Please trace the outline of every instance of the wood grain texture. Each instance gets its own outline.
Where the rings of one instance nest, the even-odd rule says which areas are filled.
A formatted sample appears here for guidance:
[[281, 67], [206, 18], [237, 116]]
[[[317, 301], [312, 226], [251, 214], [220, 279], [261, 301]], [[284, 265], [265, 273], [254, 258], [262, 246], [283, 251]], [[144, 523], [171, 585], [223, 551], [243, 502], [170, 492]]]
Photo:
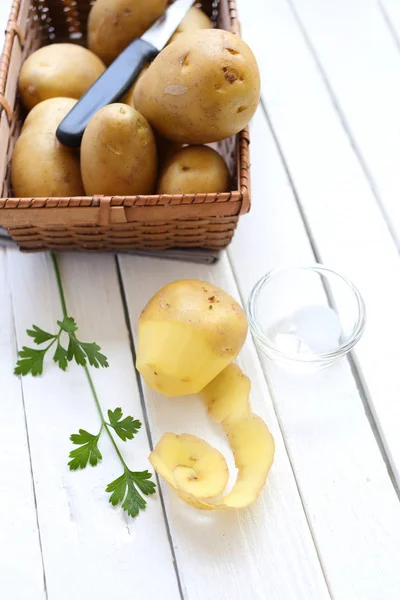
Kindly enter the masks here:
[[[279, 429], [261, 368], [250, 337], [240, 355], [239, 364], [252, 381], [251, 404], [253, 409], [265, 419], [274, 435], [277, 447], [275, 462], [262, 495], [255, 505], [246, 510], [205, 514], [184, 504], [169, 487], [164, 484], [167, 512], [181, 577], [187, 600], [247, 600], [266, 598], [273, 600], [322, 600], [330, 597], [326, 587]], [[213, 267], [168, 261], [130, 257], [120, 257], [131, 323], [136, 338], [138, 317], [145, 304], [156, 291], [168, 282], [181, 278], [196, 278], [211, 282], [221, 287], [237, 298], [238, 292], [225, 255], [220, 263]], [[235, 472], [233, 460], [221, 428], [211, 422], [198, 396], [169, 399], [144, 387], [153, 440], [155, 444], [164, 432], [191, 433], [204, 438], [224, 453], [228, 462], [231, 474]]]
[[389, 23], [376, 0], [354, 1], [338, 0], [334, 3], [311, 0], [289, 0], [317, 57], [321, 69], [329, 85], [332, 99], [340, 112], [345, 129], [350, 137], [367, 176], [400, 248], [400, 174], [398, 157], [400, 153], [400, 113], [398, 108], [400, 104], [400, 59], [399, 42], [388, 27]]
[[[326, 264], [345, 273], [359, 286], [368, 307], [368, 324], [363, 338], [356, 349], [355, 356], [368, 393], [370, 404], [398, 481], [400, 464], [400, 406], [397, 400], [400, 378], [398, 363], [397, 339], [400, 335], [400, 321], [395, 318], [400, 301], [399, 259], [395, 244], [389, 234], [387, 225], [333, 104], [324, 82], [289, 6], [283, 3], [278, 5], [268, 0], [259, 3], [260, 21], [254, 22], [245, 2], [241, 8], [242, 20], [252, 27], [253, 46], [259, 59], [263, 76], [263, 100], [277, 138], [318, 254]], [[266, 31], [259, 23], [266, 23]]]
[[[256, 52], [262, 69], [264, 105], [278, 141], [277, 147], [262, 111], [257, 114], [252, 131], [253, 212], [242, 220], [228, 256], [215, 267], [129, 257], [120, 258], [130, 317], [135, 336], [137, 317], [146, 300], [165, 282], [182, 277], [206, 278], [246, 301], [253, 283], [271, 267], [289, 262], [314, 262], [313, 247], [322, 261], [348, 274], [358, 283], [368, 304], [368, 328], [354, 355], [393, 468], [399, 479], [400, 463], [399, 354], [397, 348], [400, 326], [396, 316], [400, 298], [399, 261], [385, 218], [394, 232], [398, 223], [396, 158], [398, 135], [388, 127], [390, 117], [397, 128], [398, 79], [394, 37], [385, 37], [383, 20], [372, 0], [330, 3], [305, 0], [277, 3], [272, 0], [238, 0], [243, 33]], [[261, 498], [252, 508], [236, 513], [202, 514], [184, 505], [166, 485], [162, 487], [185, 600], [398, 600], [400, 593], [400, 526], [399, 503], [364, 410], [362, 393], [346, 361], [308, 378], [283, 373], [258, 357], [250, 337], [238, 361], [252, 381], [252, 406], [269, 424], [277, 442], [276, 460]], [[106, 439], [102, 440], [103, 465], [74, 474], [65, 466], [71, 445], [67, 437], [81, 426], [94, 431], [99, 421], [81, 368], [62, 374], [50, 363], [43, 378], [22, 380], [49, 600], [125, 599], [134, 593], [137, 598], [179, 600], [180, 594], [159, 496], [149, 500], [149, 509], [134, 522], [109, 506], [104, 487], [121, 472]], [[45, 255], [25, 256], [10, 250], [7, 260], [0, 253], [0, 365], [4, 394], [0, 403], [8, 421], [0, 421], [0, 596], [11, 600], [46, 600], [21, 391], [18, 379], [11, 376], [16, 347], [27, 341], [25, 329], [34, 322], [52, 328], [61, 311], [50, 263]], [[143, 418], [113, 257], [72, 255], [62, 257], [61, 266], [71, 312], [77, 317], [83, 338], [100, 342], [110, 359], [110, 370], [93, 373], [104, 407], [122, 406], [128, 414]], [[233, 460], [220, 428], [209, 420], [198, 397], [169, 400], [144, 389], [153, 442], [165, 431], [198, 433], [224, 452], [233, 473]], [[149, 445], [144, 428], [133, 443], [120, 444], [130, 466], [145, 469]], [[396, 31], [400, 31], [396, 0], [381, 0]], [[8, 6], [1, 0], [0, 23], [5, 22]], [[323, 302], [324, 296], [316, 288], [309, 297]], [[374, 79], [368, 81], [368, 59]], [[307, 33], [300, 29], [293, 7]], [[375, 79], [383, 89], [373, 89]], [[318, 54], [318, 65], [309, 43]], [[12, 330], [15, 317], [17, 340]]]
[[387, 23], [390, 30], [394, 36], [395, 40], [400, 48], [400, 4], [395, 0], [378, 0], [378, 4], [383, 16]]
[[0, 438], [1, 442], [0, 459], [0, 596], [14, 600], [24, 600], [28, 597], [33, 600], [45, 600], [45, 586], [31, 470], [28, 439], [25, 424], [24, 405], [20, 382], [13, 372], [16, 359], [16, 343], [5, 250], [0, 250], [0, 377], [2, 389], [0, 399], [1, 412], [0, 425]]
[[[137, 598], [156, 598], [161, 596], [170, 600], [180, 597], [159, 496], [149, 497], [147, 510], [134, 521], [119, 508], [113, 509], [105, 492], [106, 485], [122, 474], [122, 468], [107, 438], [101, 438], [102, 462], [96, 467], [72, 473], [67, 466], [68, 454], [72, 447], [68, 436], [82, 428], [97, 434], [99, 421], [84, 371], [75, 364], [64, 374], [50, 361], [46, 365], [45, 376], [38, 378], [27, 377], [22, 380], [36, 489], [38, 511], [49, 600], [81, 600], [92, 598], [123, 600], [134, 588]], [[77, 319], [82, 340], [99, 342], [109, 359], [110, 368], [92, 373], [104, 409], [122, 407], [125, 414], [143, 419], [113, 256], [63, 256], [60, 262], [70, 314]], [[53, 331], [61, 309], [52, 266], [48, 255], [22, 255], [17, 251], [8, 251], [8, 263], [15, 315], [18, 346], [28, 342], [25, 329], [34, 323]], [[148, 468], [149, 445], [144, 426], [133, 442], [119, 443], [129, 467], [136, 471]], [[154, 565], [157, 565], [157, 577], [153, 576]]]
[[[264, 357], [263, 364], [296, 478], [333, 598], [349, 600], [356, 598], [375, 600], [381, 596], [395, 600], [400, 590], [400, 506], [368, 421], [356, 382], [347, 362], [343, 360], [330, 369], [309, 375], [298, 375], [280, 370]], [[254, 120], [252, 128], [252, 157], [253, 173], [265, 173], [264, 177], [253, 177], [253, 194], [256, 199], [251, 214], [241, 222], [229, 252], [242, 297], [247, 298], [255, 282], [273, 267], [289, 264], [310, 264], [316, 261], [294, 196], [264, 115], [260, 109]], [[320, 304], [326, 300], [319, 289], [309, 289], [310, 303]]]

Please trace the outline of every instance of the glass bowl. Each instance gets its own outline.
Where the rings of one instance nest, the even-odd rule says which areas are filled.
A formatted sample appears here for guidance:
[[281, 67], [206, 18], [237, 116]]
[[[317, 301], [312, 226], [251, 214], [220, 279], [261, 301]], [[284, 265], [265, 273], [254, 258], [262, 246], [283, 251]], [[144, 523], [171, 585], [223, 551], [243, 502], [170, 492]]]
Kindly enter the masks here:
[[365, 304], [359, 291], [351, 281], [339, 273], [320, 264], [306, 266], [292, 266], [274, 269], [257, 282], [251, 293], [248, 304], [248, 315], [250, 327], [257, 343], [266, 356], [283, 367], [300, 372], [307, 372], [327, 367], [339, 358], [345, 356], [361, 338], [365, 325]]

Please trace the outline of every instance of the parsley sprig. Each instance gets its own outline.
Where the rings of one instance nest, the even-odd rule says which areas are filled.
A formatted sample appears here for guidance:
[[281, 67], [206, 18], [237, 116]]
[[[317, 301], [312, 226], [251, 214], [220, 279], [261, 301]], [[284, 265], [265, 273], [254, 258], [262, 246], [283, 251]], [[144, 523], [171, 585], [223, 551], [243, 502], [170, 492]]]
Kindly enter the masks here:
[[73, 360], [84, 369], [98, 412], [101, 424], [99, 431], [96, 435], [80, 428], [77, 434], [71, 434], [70, 439], [76, 447], [69, 454], [69, 467], [72, 471], [86, 468], [89, 463], [94, 468], [102, 459], [99, 443], [102, 433], [106, 432], [123, 467], [123, 474], [106, 486], [106, 492], [110, 493], [109, 502], [114, 506], [120, 505], [131, 517], [135, 517], [147, 507], [144, 497], [155, 493], [156, 487], [149, 471], [134, 472], [129, 469], [114, 438], [112, 431], [124, 442], [132, 440], [141, 427], [141, 422], [130, 416], [123, 418], [122, 408], [107, 411], [108, 421], [105, 419], [88, 365], [97, 368], [109, 366], [107, 358], [96, 343], [82, 342], [77, 335], [78, 327], [74, 319], [68, 314], [64, 292], [56, 255], [51, 251], [52, 260], [62, 307], [63, 319], [56, 322], [59, 330], [55, 333], [48, 332], [34, 325], [27, 332], [38, 348], [23, 347], [19, 353], [19, 357], [14, 374], [24, 376], [29, 375], [38, 376], [43, 373], [45, 355], [54, 348], [53, 360], [63, 372]]
[[[106, 356], [100, 352], [100, 348], [95, 342], [89, 343], [80, 341], [77, 337], [75, 332], [79, 329], [75, 321], [72, 317], [64, 316], [63, 320], [56, 321], [59, 328], [57, 333], [53, 334], [43, 330], [34, 324], [31, 329], [27, 330], [27, 334], [33, 339], [34, 343], [41, 346], [50, 340], [50, 343], [43, 348], [36, 349], [24, 346], [19, 353], [19, 358], [14, 372], [17, 375], [25, 375], [30, 374], [37, 376], [43, 374], [43, 367], [44, 359], [47, 353], [52, 347], [55, 348], [53, 359], [64, 372], [67, 369], [68, 363], [74, 360], [81, 366], [86, 366], [87, 362], [92, 366], [97, 367], [108, 367], [108, 361]], [[64, 332], [68, 340], [68, 346], [64, 347], [61, 341], [61, 337]]]

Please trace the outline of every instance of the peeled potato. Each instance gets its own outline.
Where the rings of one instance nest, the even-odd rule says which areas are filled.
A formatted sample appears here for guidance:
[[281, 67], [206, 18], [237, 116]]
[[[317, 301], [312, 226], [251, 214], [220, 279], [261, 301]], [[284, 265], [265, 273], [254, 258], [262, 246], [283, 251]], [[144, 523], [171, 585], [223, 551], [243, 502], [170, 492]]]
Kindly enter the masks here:
[[166, 162], [163, 167], [159, 178], [157, 190], [157, 194], [181, 194], [214, 193], [227, 192], [229, 189], [230, 174], [226, 164], [220, 154], [211, 148], [206, 146], [188, 146], [172, 154]]
[[212, 21], [201, 9], [196, 7], [192, 7], [183, 19], [180, 24], [171, 38], [169, 42], [170, 43], [178, 39], [180, 35], [187, 33], [192, 33], [200, 29], [207, 29], [212, 28]]
[[[217, 378], [200, 393], [208, 408], [209, 412], [217, 421], [221, 422], [233, 452], [238, 473], [236, 482], [230, 492], [219, 500], [215, 500], [227, 484], [226, 464], [221, 454], [199, 438], [192, 436], [165, 434], [150, 455], [150, 461], [157, 473], [169, 483], [182, 500], [196, 508], [207, 510], [226, 508], [243, 508], [255, 501], [265, 484], [267, 476], [273, 462], [275, 447], [273, 438], [267, 426], [261, 418], [251, 412], [248, 400], [251, 383], [236, 365], [229, 365]], [[232, 401], [229, 407], [229, 397]]]
[[39, 103], [47, 99], [57, 97], [66, 97], [79, 99], [102, 74], [105, 70], [105, 65], [97, 56], [88, 50], [75, 44], [65, 43], [57, 43], [40, 48], [30, 55], [23, 64], [19, 77], [19, 90], [23, 104], [29, 110]]
[[144, 309], [139, 319], [138, 338], [137, 368], [150, 388], [169, 396], [176, 396], [199, 392], [236, 358], [243, 344], [247, 334], [247, 321], [244, 311], [232, 297], [214, 285], [199, 280], [180, 280], [169, 284], [160, 290], [149, 302]]

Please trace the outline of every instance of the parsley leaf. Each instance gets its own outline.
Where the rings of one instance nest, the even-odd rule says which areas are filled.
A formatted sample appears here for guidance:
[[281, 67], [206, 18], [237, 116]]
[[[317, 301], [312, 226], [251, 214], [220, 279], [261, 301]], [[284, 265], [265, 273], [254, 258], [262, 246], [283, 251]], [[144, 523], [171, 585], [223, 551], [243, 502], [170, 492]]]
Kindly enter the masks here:
[[114, 429], [116, 433], [124, 442], [127, 440], [132, 440], [135, 434], [138, 432], [142, 425], [139, 420], [134, 420], [132, 416], [128, 416], [123, 419], [122, 418], [123, 413], [121, 408], [116, 408], [114, 411], [108, 410], [109, 425]]
[[[42, 374], [43, 368], [44, 356], [53, 344], [57, 341], [57, 346], [53, 358], [54, 362], [65, 372], [69, 362], [75, 360], [77, 364], [85, 367], [88, 359], [91, 366], [98, 368], [109, 366], [107, 357], [99, 351], [102, 349], [95, 343], [88, 343], [79, 341], [74, 333], [79, 329], [73, 317], [65, 316], [62, 320], [58, 320], [59, 331], [54, 335], [34, 325], [26, 332], [38, 346], [50, 340], [50, 344], [45, 349], [37, 349], [24, 347], [19, 353], [19, 358], [14, 373], [17, 375], [26, 375], [30, 373], [34, 376]], [[67, 351], [60, 343], [60, 337], [62, 333], [68, 334], [69, 342]]]
[[140, 511], [146, 509], [146, 502], [136, 488], [136, 484], [144, 495], [149, 495], [155, 493], [155, 483], [148, 481], [152, 475], [147, 471], [139, 472], [135, 472], [125, 469], [124, 474], [108, 485], [105, 492], [111, 493], [109, 501], [113, 506], [122, 505], [123, 510], [127, 512], [129, 516], [136, 517]]
[[148, 495], [154, 494], [156, 489], [155, 483], [152, 481], [150, 481], [152, 474], [146, 470], [141, 472], [131, 472], [131, 474], [134, 478], [136, 484], [142, 492], [143, 494]]
[[27, 334], [34, 339], [34, 342], [38, 345], [40, 345], [45, 342], [56, 338], [58, 336], [53, 334], [52, 334], [41, 329], [35, 325], [33, 325], [31, 330], [27, 330]]
[[96, 436], [82, 429], [79, 429], [79, 433], [70, 435], [70, 440], [75, 444], [80, 446], [70, 452], [69, 456], [72, 460], [68, 464], [71, 470], [84, 469], [89, 462], [92, 467], [97, 465], [99, 460], [102, 460], [102, 456], [98, 446], [98, 442], [101, 432]]
[[67, 354], [68, 361], [72, 361], [74, 358], [78, 365], [85, 366], [86, 364], [86, 360], [85, 355], [83, 351], [80, 346], [79, 342], [74, 335], [70, 335], [70, 339]]
[[43, 364], [44, 358], [47, 348], [43, 349], [35, 349], [29, 348], [24, 346], [19, 353], [19, 359], [15, 368], [14, 373], [16, 375], [26, 375], [30, 373], [34, 376], [42, 375], [43, 371]]
[[56, 351], [53, 357], [54, 362], [57, 363], [60, 368], [64, 371], [67, 369], [68, 363], [68, 354], [66, 349], [59, 344], [58, 343]]
[[100, 353], [101, 348], [96, 343], [92, 343], [78, 342], [88, 358], [90, 365], [96, 368], [100, 366], [105, 367], [109, 366], [107, 358], [104, 354]]
[[[78, 326], [73, 318], [69, 316], [58, 261], [55, 253], [50, 251], [61, 304], [63, 318], [57, 322], [59, 328], [56, 334], [50, 333], [34, 325], [27, 332], [37, 346], [48, 343], [44, 348], [33, 348], [25, 347], [18, 353], [19, 357], [14, 373], [18, 375], [26, 375], [30, 373], [34, 376], [42, 374], [45, 355], [53, 345], [53, 360], [62, 370], [66, 370], [69, 362], [74, 360], [84, 368], [102, 425], [96, 436], [81, 428], [77, 434], [71, 434], [70, 439], [76, 447], [69, 453], [69, 469], [74, 470], [83, 469], [90, 465], [95, 466], [103, 459], [98, 445], [101, 435], [105, 429], [124, 470], [124, 474], [108, 485], [106, 491], [112, 495], [108, 499], [113, 506], [119, 505], [132, 517], [137, 516], [146, 506], [145, 496], [155, 493], [155, 486], [148, 471], [134, 472], [129, 470], [112, 434], [111, 429], [124, 441], [132, 439], [141, 427], [141, 423], [130, 416], [123, 418], [122, 408], [108, 411], [109, 423], [106, 422], [88, 365], [96, 367], [108, 367], [108, 360], [97, 343], [81, 342], [77, 337]], [[68, 337], [68, 344], [62, 345], [60, 339]]]
[[57, 321], [58, 326], [59, 325], [60, 329], [68, 334], [74, 333], [74, 332], [78, 330], [78, 327], [73, 317], [65, 316], [62, 321]]

